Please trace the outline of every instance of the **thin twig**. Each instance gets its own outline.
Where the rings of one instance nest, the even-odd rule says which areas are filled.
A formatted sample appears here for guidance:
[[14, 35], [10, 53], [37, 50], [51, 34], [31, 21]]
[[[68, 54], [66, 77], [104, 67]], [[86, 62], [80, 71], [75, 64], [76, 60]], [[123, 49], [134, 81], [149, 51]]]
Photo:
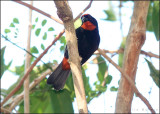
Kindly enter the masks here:
[[[106, 53], [115, 54], [124, 53], [124, 48], [119, 48], [121, 49], [115, 50], [111, 51], [113, 50], [107, 50], [103, 49], [104, 52]], [[151, 52], [147, 52], [143, 50], [142, 49], [140, 53], [146, 56], [150, 57], [154, 57], [159, 59], [160, 57], [160, 56]], [[100, 53], [97, 51], [93, 54], [97, 54], [96, 55]]]
[[155, 54], [151, 52], [146, 52], [142, 50], [141, 49], [141, 54], [144, 54], [146, 56], [158, 58], [160, 58], [160, 56]]
[[90, 0], [90, 1], [86, 8], [74, 19], [74, 23], [79, 17], [80, 19], [80, 17], [84, 12], [90, 8], [93, 1], [94, 0]]
[[149, 110], [153, 113], [155, 113], [154, 109], [152, 107], [147, 99], [139, 92], [131, 78], [124, 72], [123, 71], [121, 68], [122, 67], [120, 67], [113, 61], [111, 60], [113, 59], [111, 59], [107, 56], [103, 50], [99, 49], [98, 48], [99, 53], [105, 58], [114, 66], [120, 71], [122, 75], [120, 76], [123, 76], [127, 79], [131, 86], [137, 97], [138, 97], [145, 103]]
[[57, 22], [61, 24], [63, 24], [63, 22], [61, 20], [57, 19], [51, 15], [33, 6], [27, 3], [21, 1], [13, 0], [11, 1], [13, 1], [23, 5], [27, 7], [40, 13], [48, 17]]

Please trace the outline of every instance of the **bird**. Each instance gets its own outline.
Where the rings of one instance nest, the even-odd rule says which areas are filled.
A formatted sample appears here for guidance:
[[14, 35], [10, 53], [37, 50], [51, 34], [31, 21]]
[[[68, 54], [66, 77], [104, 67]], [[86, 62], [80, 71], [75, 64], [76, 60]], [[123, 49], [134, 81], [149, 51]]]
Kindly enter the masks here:
[[[77, 39], [78, 45], [78, 49], [79, 55], [82, 59], [81, 61], [81, 65], [82, 65], [92, 56], [94, 52], [98, 49], [100, 41], [100, 37], [99, 32], [97, 20], [89, 14], [85, 14], [81, 16], [82, 23], [80, 27], [75, 30], [76, 32]], [[63, 60], [62, 61], [54, 71], [49, 77], [47, 80], [47, 84], [52, 85], [53, 88], [58, 91], [63, 89], [66, 81], [71, 71], [70, 66], [70, 64], [68, 62], [68, 58], [69, 58], [67, 46], [66, 46]]]

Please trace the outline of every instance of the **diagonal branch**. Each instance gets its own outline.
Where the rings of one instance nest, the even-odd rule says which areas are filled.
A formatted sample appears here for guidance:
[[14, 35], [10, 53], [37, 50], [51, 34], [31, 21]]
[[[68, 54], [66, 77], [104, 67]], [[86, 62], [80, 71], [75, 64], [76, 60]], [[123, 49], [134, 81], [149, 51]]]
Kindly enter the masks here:
[[90, 1], [86, 8], [74, 19], [74, 22], [87, 10], [90, 8], [93, 1], [94, 0], [90, 0]]
[[61, 20], [57, 19], [51, 15], [33, 6], [27, 3], [21, 1], [13, 0], [11, 1], [13, 1], [20, 4], [25, 6], [40, 13], [46, 16], [59, 23], [59, 24], [63, 24], [63, 22]]
[[[110, 51], [112, 50], [107, 50], [103, 49], [104, 52], [107, 53], [114, 54], [112, 56], [115, 54], [124, 53], [124, 48], [119, 48], [121, 49]], [[142, 49], [140, 53], [146, 56], [151, 57], [160, 58], [160, 56], [151, 52], [147, 52], [143, 50]], [[99, 52], [97, 51], [93, 54], [99, 54]]]
[[131, 78], [120, 68], [122, 67], [120, 67], [113, 61], [111, 60], [113, 59], [111, 59], [107, 56], [103, 50], [99, 49], [98, 48], [99, 53], [105, 58], [114, 66], [121, 72], [122, 76], [124, 76], [128, 81], [136, 95], [138, 97], [145, 103], [149, 110], [153, 113], [155, 113], [154, 109], [152, 107], [147, 99], [139, 92]]

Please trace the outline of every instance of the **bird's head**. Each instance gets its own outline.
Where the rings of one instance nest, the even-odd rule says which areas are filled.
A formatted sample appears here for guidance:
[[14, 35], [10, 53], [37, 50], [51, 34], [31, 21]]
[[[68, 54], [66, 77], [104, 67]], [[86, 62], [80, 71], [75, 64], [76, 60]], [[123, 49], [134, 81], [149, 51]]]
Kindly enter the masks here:
[[96, 19], [89, 14], [85, 14], [81, 16], [82, 23], [81, 27], [86, 30], [90, 30], [91, 31], [97, 28], [98, 26]]

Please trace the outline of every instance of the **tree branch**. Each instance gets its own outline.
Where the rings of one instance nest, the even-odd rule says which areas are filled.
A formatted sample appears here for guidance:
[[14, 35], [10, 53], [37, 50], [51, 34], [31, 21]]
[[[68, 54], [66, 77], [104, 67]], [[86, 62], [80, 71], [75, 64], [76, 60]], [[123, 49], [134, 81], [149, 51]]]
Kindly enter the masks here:
[[106, 55], [104, 51], [100, 49], [98, 49], [99, 53], [105, 58], [114, 66], [121, 72], [123, 78], [124, 76], [125, 80], [126, 78], [128, 82], [132, 88], [136, 95], [138, 97], [145, 103], [149, 110], [153, 113], [155, 113], [154, 109], [152, 107], [149, 102], [138, 90], [135, 85], [133, 81], [129, 76], [130, 75], [126, 75], [128, 74], [124, 72], [121, 67], [120, 67]]
[[[137, 69], [138, 59], [139, 61], [139, 55], [142, 47], [145, 41], [146, 37], [146, 20], [148, 12], [149, 2], [150, 1], [134, 1], [134, 9], [131, 21], [131, 25], [129, 31], [126, 41], [126, 43], [125, 48], [122, 68], [125, 73], [135, 82], [136, 73]], [[120, 80], [118, 92], [116, 103], [116, 107], [115, 112], [118, 113], [131, 113], [131, 105], [133, 97], [134, 92], [133, 89], [127, 80], [122, 76]]]
[[[105, 53], [109, 53], [113, 55], [115, 54], [124, 53], [124, 48], [119, 48], [121, 49], [110, 51], [112, 50], [107, 50], [103, 49], [103, 50]], [[160, 56], [151, 52], [147, 52], [143, 50], [142, 49], [140, 53], [146, 56], [150, 57], [154, 57], [159, 59], [160, 57]], [[99, 54], [99, 52], [97, 51], [93, 54]]]
[[76, 97], [79, 110], [79, 113], [88, 113], [87, 104], [86, 100], [84, 87], [83, 83], [82, 74], [81, 70], [80, 59], [77, 46], [77, 40], [74, 25], [73, 17], [72, 12], [69, 6], [67, 1], [54, 1], [57, 8], [57, 13], [60, 19], [62, 19], [62, 20], [64, 24], [66, 35], [67, 46], [69, 55], [69, 61], [72, 73], [74, 85]]
[[33, 6], [27, 3], [23, 2], [19, 0], [20, 1], [15, 0], [11, 0], [13, 1], [20, 4], [25, 6], [40, 13], [46, 16], [59, 23], [59, 24], [63, 24], [63, 22], [61, 20], [57, 19], [51, 15]]

